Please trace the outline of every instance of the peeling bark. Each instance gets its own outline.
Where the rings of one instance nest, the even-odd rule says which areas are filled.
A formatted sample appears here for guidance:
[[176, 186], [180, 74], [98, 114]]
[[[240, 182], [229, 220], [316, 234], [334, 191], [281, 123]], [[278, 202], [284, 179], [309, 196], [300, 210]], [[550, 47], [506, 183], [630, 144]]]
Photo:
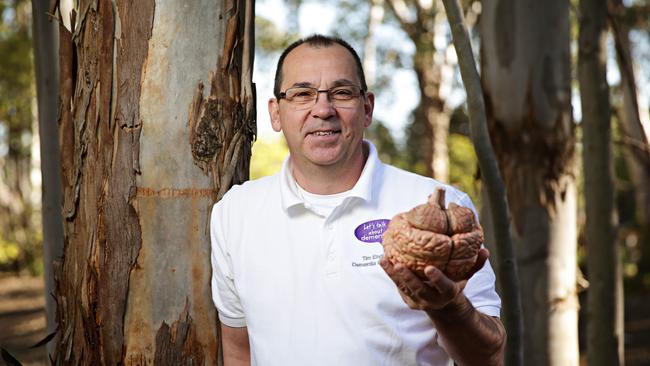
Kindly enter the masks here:
[[[246, 37], [252, 37], [252, 2], [220, 3], [205, 1], [188, 4], [162, 0], [130, 1], [80, 1], [72, 34], [61, 26], [60, 49], [61, 66], [59, 123], [63, 172], [65, 232], [64, 256], [57, 269], [57, 316], [60, 326], [56, 361], [62, 364], [86, 365], [147, 364], [216, 364], [218, 347], [216, 312], [211, 300], [208, 225], [210, 208], [220, 192], [247, 178], [250, 144], [255, 131], [253, 86], [251, 82], [252, 44]], [[192, 98], [196, 81], [205, 78], [211, 71], [214, 75], [211, 87], [216, 103], [209, 103], [200, 140], [192, 137], [187, 115], [203, 97]], [[193, 155], [201, 157], [198, 161], [211, 168], [203, 171], [192, 163]], [[188, 140], [197, 141], [194, 155]], [[224, 50], [214, 46], [213, 41], [222, 43]], [[227, 113], [216, 113], [225, 104]]]
[[156, 335], [156, 345], [154, 365], [189, 366], [204, 364], [204, 351], [199, 345], [196, 339], [196, 326], [193, 320], [190, 316], [186, 308], [178, 320], [173, 323], [171, 327], [163, 321]]
[[[138, 119], [138, 112], [128, 100], [138, 100], [140, 87], [140, 73], [146, 53], [146, 42], [149, 37], [153, 12], [153, 2], [139, 2], [135, 4], [116, 4], [130, 17], [121, 21], [130, 29], [130, 37], [121, 39], [119, 47], [114, 49], [115, 16], [113, 2], [103, 1], [80, 3], [80, 17], [74, 25], [74, 33], [71, 39], [66, 29], [62, 29], [61, 45], [62, 79], [63, 110], [68, 97], [72, 106], [71, 114], [61, 113], [60, 130], [64, 140], [62, 147], [65, 198], [64, 205], [66, 241], [62, 266], [58, 281], [58, 300], [66, 305], [58, 312], [63, 335], [58, 346], [60, 362], [67, 364], [117, 364], [121, 362], [123, 349], [123, 325], [130, 271], [139, 250], [141, 238], [138, 218], [128, 200], [130, 188], [135, 185], [136, 171], [133, 167], [133, 159], [139, 149], [138, 132], [123, 129], [124, 124], [134, 124]], [[112, 115], [110, 106], [118, 102], [117, 115]], [[68, 84], [75, 75], [76, 80], [69, 95]], [[120, 84], [115, 95], [113, 85], [114, 79]], [[114, 63], [114, 59], [119, 62], [119, 69]]]
[[[247, 7], [240, 8], [235, 4], [230, 11], [222, 53], [215, 72], [210, 74], [210, 94], [204, 98], [204, 85], [199, 82], [189, 113], [190, 143], [195, 164], [205, 172], [213, 177], [213, 184], [217, 193], [217, 201], [234, 184], [240, 183], [248, 179], [248, 165], [241, 165], [241, 161], [250, 161], [251, 145], [256, 133], [255, 110], [255, 94], [246, 88], [246, 77], [250, 77], [253, 51], [251, 34], [253, 27], [250, 17], [246, 13]], [[232, 60], [250, 60], [240, 65]]]

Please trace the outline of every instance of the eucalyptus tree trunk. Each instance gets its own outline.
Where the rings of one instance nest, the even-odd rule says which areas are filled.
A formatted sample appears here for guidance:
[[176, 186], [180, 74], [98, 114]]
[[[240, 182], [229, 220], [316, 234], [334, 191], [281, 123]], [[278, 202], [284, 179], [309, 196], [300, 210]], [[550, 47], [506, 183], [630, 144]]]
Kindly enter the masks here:
[[470, 133], [484, 181], [483, 189], [487, 197], [485, 206], [489, 209], [489, 234], [498, 255], [497, 267], [498, 281], [503, 302], [502, 318], [508, 337], [504, 358], [505, 366], [523, 366], [523, 357], [522, 336], [523, 330], [520, 288], [517, 265], [510, 231], [511, 219], [504, 184], [488, 131], [485, 101], [468, 31], [459, 0], [443, 0], [453, 39], [462, 79], [467, 93], [467, 102], [470, 124]]
[[488, 114], [488, 123], [492, 140], [506, 185], [513, 224], [513, 238], [518, 263], [524, 321], [524, 345], [525, 365], [578, 365], [576, 270], [576, 164], [574, 123], [571, 116], [569, 2], [557, 0], [540, 2], [535, 0], [507, 1], [483, 1], [483, 11], [480, 23], [481, 31], [482, 76]]
[[56, 359], [60, 364], [87, 365], [215, 365], [218, 361], [217, 315], [211, 300], [208, 223], [211, 205], [233, 184], [247, 179], [251, 140], [255, 135], [253, 87], [251, 81], [253, 53], [253, 1], [100, 1], [79, 1], [71, 33], [60, 27], [60, 130], [63, 177], [64, 255], [57, 271], [57, 317], [60, 329]]
[[582, 110], [584, 185], [586, 212], [587, 265], [589, 282], [587, 309], [587, 358], [590, 366], [615, 366], [623, 363], [623, 324], [621, 304], [618, 300], [622, 297], [622, 281], [616, 237], [615, 221], [613, 169], [611, 147], [611, 113], [609, 99], [609, 90], [606, 77], [606, 67], [607, 5], [606, 0], [580, 0], [580, 27], [578, 69]]
[[[57, 128], [58, 80], [58, 30], [55, 19], [48, 19], [50, 0], [32, 0], [32, 6], [36, 85], [38, 104], [38, 113], [42, 188], [41, 205], [43, 232], [43, 250], [45, 293], [45, 305], [48, 334], [55, 331], [56, 328], [54, 290], [53, 260], [63, 255], [63, 231], [61, 211], [60, 207], [62, 201], [60, 151]], [[50, 353], [54, 351], [53, 342], [47, 345]]]

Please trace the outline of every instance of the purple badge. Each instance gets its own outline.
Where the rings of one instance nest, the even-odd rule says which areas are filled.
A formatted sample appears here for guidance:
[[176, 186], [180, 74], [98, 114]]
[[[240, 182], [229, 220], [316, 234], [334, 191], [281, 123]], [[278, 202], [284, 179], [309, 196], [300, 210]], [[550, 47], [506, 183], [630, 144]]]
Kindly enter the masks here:
[[363, 242], [370, 243], [376, 242], [381, 244], [382, 235], [387, 228], [390, 220], [386, 219], [377, 219], [379, 220], [374, 220], [363, 223], [355, 229], [354, 233], [357, 239]]

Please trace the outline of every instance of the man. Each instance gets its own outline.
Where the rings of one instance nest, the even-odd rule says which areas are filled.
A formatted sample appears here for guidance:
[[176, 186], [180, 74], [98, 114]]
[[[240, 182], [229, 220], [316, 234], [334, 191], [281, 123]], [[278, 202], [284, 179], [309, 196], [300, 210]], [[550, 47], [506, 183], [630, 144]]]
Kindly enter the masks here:
[[[367, 90], [359, 56], [342, 40], [317, 35], [294, 43], [281, 55], [276, 72], [275, 96], [268, 104], [273, 129], [284, 133], [290, 152], [279, 174], [233, 187], [213, 209], [211, 223], [213, 277], [213, 297], [222, 325], [224, 365], [449, 365], [452, 359], [460, 365], [500, 365], [505, 341], [505, 333], [499, 320], [500, 300], [494, 290], [494, 274], [487, 261], [487, 251], [482, 249], [470, 281], [453, 282], [433, 266], [425, 268], [428, 281], [422, 281], [404, 266], [384, 260], [380, 238], [390, 217], [423, 202], [441, 183], [382, 164], [373, 145], [363, 139], [363, 132], [371, 123], [375, 96]], [[474, 208], [467, 195], [445, 185], [448, 201]]]

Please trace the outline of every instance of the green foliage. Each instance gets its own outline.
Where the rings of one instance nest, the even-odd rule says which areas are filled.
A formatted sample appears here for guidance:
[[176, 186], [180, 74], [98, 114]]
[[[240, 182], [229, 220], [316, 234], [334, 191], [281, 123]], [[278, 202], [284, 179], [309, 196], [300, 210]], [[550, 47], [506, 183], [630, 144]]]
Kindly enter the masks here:
[[29, 0], [0, 0], [0, 67], [0, 189], [0, 270], [10, 269], [16, 271], [27, 270], [33, 274], [42, 273], [42, 235], [40, 225], [40, 212], [32, 202], [33, 187], [30, 178], [32, 167], [31, 145], [33, 140], [33, 111], [35, 96], [31, 26], [31, 8]]
[[2, 237], [0, 237], [0, 268], [14, 262], [18, 259], [20, 252], [20, 247], [18, 243], [11, 241], [9, 241]]
[[405, 169], [421, 175], [427, 175], [426, 154], [424, 147], [431, 140], [426, 138], [431, 134], [425, 123], [414, 123], [417, 117], [414, 110], [406, 127], [406, 143], [404, 147], [403, 153], [405, 165]]
[[0, 148], [0, 152], [4, 150], [16, 155], [26, 157], [30, 155], [28, 140], [31, 135], [32, 113], [32, 103], [35, 93], [33, 83], [33, 66], [31, 36], [29, 30], [29, 24], [15, 5], [5, 0], [0, 7], [0, 56], [0, 107], [0, 122], [6, 132], [5, 141], [0, 141], [0, 145], [5, 145], [4, 149]]
[[258, 15], [255, 18], [255, 46], [258, 51], [256, 54], [267, 54], [278, 53], [285, 49], [289, 44], [298, 39], [298, 34], [294, 32], [292, 33], [285, 33], [279, 30], [271, 20], [267, 18]]
[[477, 208], [480, 208], [481, 197], [480, 188], [476, 179], [477, 174], [478, 162], [471, 140], [467, 136], [451, 133], [448, 139], [450, 165], [449, 163], [450, 184], [467, 193], [471, 198]]
[[375, 119], [370, 126], [365, 132], [364, 137], [373, 142], [377, 150], [380, 160], [386, 163], [398, 166], [404, 166], [404, 162], [402, 160], [402, 153], [393, 138], [387, 127], [379, 120]]
[[252, 155], [250, 167], [250, 179], [256, 179], [271, 175], [279, 171], [283, 162], [289, 151], [287, 146], [283, 138], [279, 137], [275, 138], [260, 138], [253, 144], [252, 151]]
[[42, 246], [42, 232], [33, 228], [29, 228], [26, 230], [19, 230], [19, 233], [10, 233], [19, 235], [12, 235], [6, 236], [0, 235], [0, 271], [14, 271], [18, 272], [25, 271], [32, 275], [39, 275], [43, 273]]
[[[648, 189], [644, 187], [636, 187], [631, 179], [629, 170], [625, 155], [631, 147], [621, 143], [624, 134], [618, 115], [614, 114], [612, 120], [612, 139], [614, 143], [612, 147], [615, 183], [615, 201], [619, 228], [618, 235], [623, 263], [623, 275], [626, 282], [625, 286], [626, 290], [641, 288], [650, 288], [650, 267], [648, 262], [650, 257], [650, 244], [648, 240], [650, 229], [644, 226], [636, 201], [637, 189]], [[611, 98], [614, 107], [622, 108], [622, 101], [620, 97]], [[613, 93], [621, 90], [618, 88], [612, 88]]]

